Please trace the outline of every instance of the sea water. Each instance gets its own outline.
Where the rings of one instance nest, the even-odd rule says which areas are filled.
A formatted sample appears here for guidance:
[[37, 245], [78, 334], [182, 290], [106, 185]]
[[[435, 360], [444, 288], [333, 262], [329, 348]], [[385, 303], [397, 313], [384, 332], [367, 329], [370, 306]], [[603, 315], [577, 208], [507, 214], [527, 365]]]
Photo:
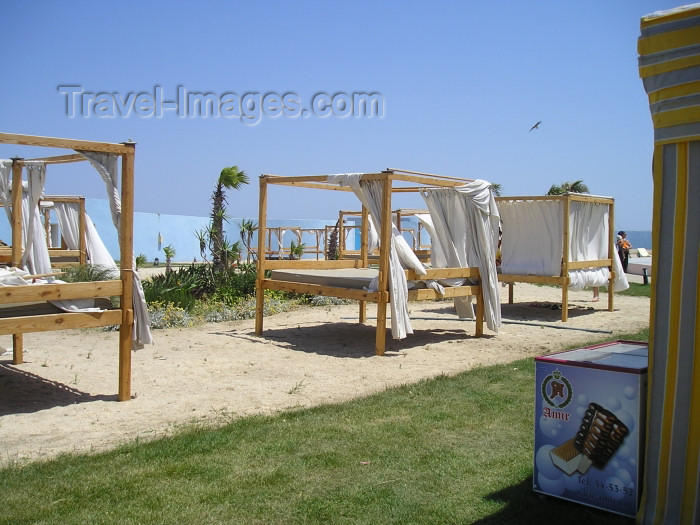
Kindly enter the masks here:
[[633, 248], [645, 248], [648, 250], [652, 249], [652, 240], [651, 231], [634, 231], [626, 230], [627, 235], [627, 239], [631, 244]]

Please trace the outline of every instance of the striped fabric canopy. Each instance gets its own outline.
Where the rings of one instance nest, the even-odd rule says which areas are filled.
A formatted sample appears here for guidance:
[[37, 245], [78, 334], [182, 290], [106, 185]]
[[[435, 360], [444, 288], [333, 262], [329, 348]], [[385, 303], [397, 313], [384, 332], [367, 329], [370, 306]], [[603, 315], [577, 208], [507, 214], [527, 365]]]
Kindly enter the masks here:
[[642, 505], [638, 521], [646, 524], [669, 523], [700, 524], [700, 365], [698, 321], [698, 277], [700, 242], [700, 86], [700, 3], [646, 16], [641, 20], [641, 36], [638, 43], [640, 75], [649, 98], [655, 133], [653, 169], [654, 193], [652, 290], [649, 367], [650, 372], [647, 414], [647, 441]]

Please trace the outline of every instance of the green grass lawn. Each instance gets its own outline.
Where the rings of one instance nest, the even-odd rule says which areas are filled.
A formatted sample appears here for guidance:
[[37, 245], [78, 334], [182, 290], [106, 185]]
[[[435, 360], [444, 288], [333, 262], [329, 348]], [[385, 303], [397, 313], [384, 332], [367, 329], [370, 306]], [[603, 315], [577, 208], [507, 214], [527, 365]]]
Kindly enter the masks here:
[[[629, 288], [623, 291], [619, 292], [615, 292], [615, 294], [631, 296], [647, 297], [651, 298], [651, 286], [638, 283], [629, 282]], [[601, 287], [601, 293], [607, 293], [607, 287]]]
[[[347, 403], [238, 419], [219, 429], [189, 428], [174, 436], [149, 443], [133, 443], [107, 453], [92, 455], [67, 455], [51, 461], [0, 470], [0, 523], [15, 524], [378, 524], [593, 524], [631, 524], [633, 520], [565, 501], [541, 496], [532, 492], [534, 381], [533, 358], [408, 385]], [[626, 335], [625, 339], [645, 340], [646, 332]]]

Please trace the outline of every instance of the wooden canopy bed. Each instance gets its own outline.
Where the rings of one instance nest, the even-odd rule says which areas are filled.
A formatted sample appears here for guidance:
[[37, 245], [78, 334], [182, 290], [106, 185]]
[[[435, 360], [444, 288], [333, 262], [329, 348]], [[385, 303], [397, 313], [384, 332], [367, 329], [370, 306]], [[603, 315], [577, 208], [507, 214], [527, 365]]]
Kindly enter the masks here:
[[[381, 184], [381, 205], [376, 208], [381, 216], [379, 222], [380, 249], [377, 263], [370, 268], [368, 248], [369, 210], [363, 203], [361, 232], [362, 242], [360, 256], [355, 259], [323, 260], [274, 260], [258, 259], [257, 264], [255, 333], [261, 336], [263, 329], [264, 291], [268, 289], [305, 294], [329, 296], [359, 300], [359, 323], [366, 322], [366, 302], [377, 303], [377, 322], [375, 340], [375, 353], [381, 356], [386, 350], [387, 307], [397, 308], [390, 291], [392, 243], [392, 196], [407, 192], [417, 192], [427, 189], [451, 189], [474, 181], [409, 171], [387, 170], [377, 173], [357, 174], [361, 183]], [[477, 267], [428, 268], [423, 275], [412, 269], [403, 270], [408, 281], [454, 278], [465, 278], [470, 284], [445, 288], [442, 295], [432, 288], [408, 289], [407, 300], [437, 299], [443, 297], [457, 298], [476, 297], [476, 337], [483, 335], [484, 305], [482, 293], [482, 277]], [[260, 194], [258, 227], [263, 231], [267, 220], [267, 205], [269, 185], [290, 186], [341, 191], [354, 191], [346, 186], [336, 184], [332, 175], [298, 176], [261, 175], [260, 180]], [[265, 236], [258, 236], [258, 253], [266, 253]], [[366, 285], [374, 276], [379, 280], [375, 291], [366, 291]]]
[[[327, 237], [328, 227], [322, 228], [304, 228], [297, 226], [284, 226], [280, 227], [266, 227], [267, 247], [266, 258], [276, 258], [280, 259], [285, 257], [285, 252], [288, 256], [291, 245], [285, 248], [283, 236], [288, 233], [293, 234], [295, 242], [299, 245], [304, 245], [304, 255], [313, 255], [317, 259], [325, 258], [325, 253], [327, 245]], [[313, 236], [314, 243], [304, 242], [306, 236], [307, 241], [309, 237]], [[273, 244], [277, 245], [277, 250], [272, 248]], [[273, 243], [273, 236], [277, 242]]]
[[[404, 209], [392, 210], [392, 215], [395, 225], [399, 231], [410, 236], [412, 249], [418, 258], [423, 261], [428, 261], [430, 254], [430, 245], [422, 242], [425, 238], [425, 232], [419, 220], [416, 228], [405, 228], [402, 223], [402, 219], [415, 216], [418, 214], [428, 214], [428, 210]], [[347, 243], [350, 231], [361, 231], [361, 224], [354, 223], [350, 223], [346, 220], [351, 217], [362, 217], [362, 211], [353, 211], [339, 210], [338, 229], [338, 253], [340, 258], [354, 258], [360, 255], [359, 250], [348, 248]], [[370, 254], [370, 258], [378, 256], [378, 250]]]
[[79, 225], [78, 240], [79, 244], [77, 249], [71, 249], [66, 246], [66, 241], [61, 234], [60, 246], [53, 246], [49, 245], [49, 254], [51, 259], [52, 267], [57, 268], [63, 268], [73, 266], [85, 265], [87, 261], [86, 230], [86, 223], [87, 217], [85, 205], [85, 198], [81, 196], [53, 195], [46, 195], [40, 201], [40, 206], [42, 206], [47, 242], [50, 238], [51, 232], [50, 212], [54, 205], [60, 203], [71, 203], [77, 205], [79, 216]]
[[[39, 201], [44, 227], [46, 240], [52, 268], [63, 268], [73, 266], [85, 265], [87, 261], [86, 234], [86, 221], [85, 198], [81, 196], [51, 195], [45, 195]], [[66, 246], [63, 237], [61, 237], [59, 246], [51, 246], [51, 210], [57, 203], [73, 203], [78, 207], [79, 219], [79, 246], [75, 249], [71, 249]], [[0, 246], [0, 264], [12, 264], [12, 245]]]
[[[568, 291], [572, 281], [573, 272], [605, 268], [608, 272], [607, 284], [608, 294], [608, 310], [613, 311], [613, 283], [617, 278], [625, 276], [616, 268], [618, 260], [614, 248], [614, 198], [569, 193], [564, 195], [546, 196], [496, 197], [502, 221], [501, 269], [498, 275], [498, 281], [509, 284], [509, 303], [513, 303], [513, 285], [518, 282], [539, 283], [560, 286], [562, 291], [562, 321], [568, 321]], [[597, 246], [589, 250], [573, 250], [574, 243], [593, 239], [597, 236]], [[595, 211], [592, 223], [583, 225], [574, 212], [574, 208], [583, 212], [586, 216]]]
[[[133, 291], [135, 271], [133, 265], [133, 203], [135, 143], [108, 143], [4, 133], [0, 133], [0, 144], [11, 144], [66, 149], [82, 152], [111, 155], [116, 169], [117, 159], [121, 158], [121, 207], [119, 236], [120, 244], [120, 278], [97, 282], [33, 284], [29, 286], [0, 286], [0, 309], [4, 312], [0, 321], [0, 335], [13, 335], [13, 364], [23, 363], [23, 333], [115, 325], [119, 325], [118, 371], [118, 401], [130, 400], [132, 335], [135, 329]], [[12, 201], [11, 210], [12, 242], [9, 266], [17, 268], [21, 266], [23, 239], [23, 215], [13, 211], [22, 209], [22, 170], [29, 161], [21, 158], [12, 158], [11, 163], [11, 191]], [[115, 296], [119, 297], [119, 307], [100, 311], [54, 311], [46, 309], [47, 301], [58, 300], [95, 299]], [[82, 161], [87, 160], [80, 152], [71, 154], [33, 159], [47, 165]], [[39, 305], [39, 309], [29, 310], [20, 308], [20, 303]]]

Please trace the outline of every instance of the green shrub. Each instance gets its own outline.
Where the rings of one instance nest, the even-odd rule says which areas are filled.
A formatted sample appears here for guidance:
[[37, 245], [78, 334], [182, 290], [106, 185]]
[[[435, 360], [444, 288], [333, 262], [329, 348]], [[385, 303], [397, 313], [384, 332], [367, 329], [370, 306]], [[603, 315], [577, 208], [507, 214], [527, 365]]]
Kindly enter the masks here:
[[242, 264], [237, 267], [214, 272], [212, 264], [194, 264], [151, 277], [143, 282], [144, 294], [148, 303], [159, 301], [172, 304], [189, 311], [195, 306], [197, 300], [210, 300], [232, 306], [238, 303], [241, 299], [253, 296], [255, 292], [256, 268], [254, 264]]
[[69, 282], [87, 282], [111, 280], [120, 278], [119, 271], [115, 268], [98, 265], [79, 265], [81, 266], [68, 267], [63, 270], [63, 274], [59, 278], [64, 281]]
[[155, 329], [181, 327], [188, 327], [194, 325], [195, 321], [189, 313], [184, 309], [176, 306], [171, 303], [165, 303], [156, 301], [148, 305], [149, 316], [151, 323], [151, 328]]

